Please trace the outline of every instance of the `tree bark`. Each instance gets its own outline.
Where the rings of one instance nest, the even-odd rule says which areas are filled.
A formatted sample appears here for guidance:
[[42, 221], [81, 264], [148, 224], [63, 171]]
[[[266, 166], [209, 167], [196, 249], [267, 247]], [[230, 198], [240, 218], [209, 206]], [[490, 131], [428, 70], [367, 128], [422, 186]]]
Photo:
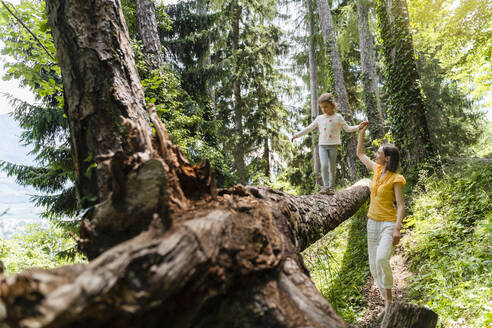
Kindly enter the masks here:
[[[322, 34], [325, 45], [330, 46], [330, 55], [332, 71], [335, 82], [335, 89], [339, 106], [345, 117], [345, 119], [349, 124], [353, 124], [352, 112], [348, 100], [348, 95], [346, 90], [341, 59], [336, 40], [335, 30], [331, 13], [327, 0], [317, 0], [318, 11], [322, 29]], [[348, 151], [347, 160], [347, 164], [350, 174], [349, 179], [354, 182], [357, 177], [356, 164], [356, 142], [355, 138], [351, 136], [347, 145]]]
[[426, 308], [406, 303], [391, 303], [388, 308], [381, 324], [381, 328], [411, 328], [415, 327], [424, 328], [434, 328], [437, 323], [438, 317], [436, 313]]
[[[317, 70], [315, 50], [316, 50], [315, 33], [314, 11], [313, 8], [312, 0], [306, 0], [309, 19], [309, 44], [308, 48], [309, 62], [310, 88], [311, 98], [311, 119], [313, 122], [319, 114], [319, 109], [317, 101], [318, 97], [318, 85]], [[319, 154], [318, 136], [314, 132], [312, 137], [313, 153], [313, 166], [316, 183], [319, 185], [323, 185], [321, 175], [321, 170]]]
[[[216, 191], [212, 171], [208, 166], [191, 166], [177, 147], [170, 143], [164, 128], [153, 110], [145, 111], [139, 80], [131, 61], [132, 55], [119, 0], [95, 0], [88, 5], [85, 0], [48, 0], [47, 7], [64, 80], [70, 91], [66, 93], [69, 120], [79, 120], [87, 105], [93, 111], [81, 121], [100, 116], [114, 117], [114, 121], [99, 121], [99, 130], [109, 130], [104, 139], [98, 134], [80, 134], [77, 129], [71, 129], [72, 139], [81, 143], [117, 144], [121, 147], [114, 153], [104, 153], [106, 162], [95, 169], [97, 174], [108, 173], [111, 188], [104, 200], [92, 209], [83, 222], [82, 234], [86, 236], [85, 246], [95, 254], [107, 248], [105, 252], [89, 263], [62, 267], [53, 270], [31, 269], [14, 276], [0, 276], [0, 321], [12, 327], [72, 327], [174, 327], [346, 327], [315, 287], [299, 252], [355, 213], [369, 195], [368, 179], [330, 196], [293, 196], [265, 187], [234, 188]], [[80, 69], [98, 68], [88, 80], [100, 79], [102, 88], [88, 88]], [[108, 244], [101, 242], [117, 230], [125, 241], [113, 247], [117, 239]], [[153, 124], [157, 135], [150, 134], [150, 120]], [[143, 229], [141, 233], [130, 239], [134, 232]], [[122, 121], [118, 129], [112, 127]], [[129, 233], [128, 226], [136, 228]]]
[[142, 40], [144, 52], [147, 54], [147, 62], [152, 69], [160, 69], [163, 63], [160, 39], [159, 40], [158, 27], [155, 12], [155, 7], [153, 2], [148, 0], [136, 0], [136, 15], [139, 33]]
[[[67, 14], [52, 18], [53, 35], [57, 44], [58, 59], [60, 66], [66, 68], [62, 73], [65, 98], [65, 110], [70, 122], [71, 144], [75, 166], [76, 182], [81, 207], [85, 208], [107, 199], [114, 183], [110, 166], [106, 160], [117, 153], [122, 153], [125, 157], [135, 154], [136, 158], [150, 158], [152, 150], [149, 141], [152, 131], [149, 124], [149, 117], [145, 114], [144, 97], [138, 75], [134, 65], [134, 59], [126, 37], [127, 31], [125, 25], [118, 26], [118, 32], [112, 34], [115, 25], [108, 23], [108, 18], [122, 22], [121, 12], [115, 11], [108, 3], [100, 3], [96, 6], [81, 2], [71, 5], [70, 9], [85, 17], [72, 17]], [[121, 132], [125, 125], [131, 123], [140, 132], [130, 144]], [[67, 8], [54, 2], [50, 2], [51, 11], [58, 10], [64, 12]], [[115, 53], [112, 43], [124, 45], [119, 53]], [[86, 20], [91, 22], [81, 26], [77, 24]]]
[[368, 0], [357, 0], [359, 45], [362, 71], [362, 81], [365, 107], [367, 116], [370, 123], [369, 129], [371, 133], [371, 138], [383, 138], [385, 134], [383, 123], [383, 117], [379, 98], [378, 77], [376, 70], [374, 55], [374, 50], [373, 37], [370, 31], [368, 22], [369, 8]]
[[[155, 113], [146, 109], [143, 91], [134, 62], [134, 58], [120, 4], [116, 1], [97, 1], [90, 3], [83, 1], [48, 1], [47, 6], [59, 63], [62, 71], [65, 99], [65, 110], [69, 120], [72, 154], [75, 166], [76, 184], [82, 206], [87, 208], [80, 230], [79, 247], [92, 259], [106, 249], [137, 234], [147, 227], [156, 212], [166, 226], [170, 225], [170, 213], [185, 209], [189, 206], [189, 199], [196, 199], [204, 195], [214, 194], [213, 172], [207, 164], [203, 167], [191, 166], [176, 146], [172, 145], [161, 122]], [[150, 124], [151, 120], [158, 135], [154, 138]], [[196, 185], [198, 175], [203, 182]]]

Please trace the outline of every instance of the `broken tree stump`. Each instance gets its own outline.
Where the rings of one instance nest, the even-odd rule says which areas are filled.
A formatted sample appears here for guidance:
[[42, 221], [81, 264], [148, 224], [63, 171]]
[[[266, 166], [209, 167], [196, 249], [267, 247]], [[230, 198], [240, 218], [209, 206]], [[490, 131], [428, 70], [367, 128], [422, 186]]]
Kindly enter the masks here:
[[396, 302], [390, 304], [381, 324], [381, 328], [434, 328], [437, 323], [438, 316], [433, 310], [407, 303], [402, 303]]

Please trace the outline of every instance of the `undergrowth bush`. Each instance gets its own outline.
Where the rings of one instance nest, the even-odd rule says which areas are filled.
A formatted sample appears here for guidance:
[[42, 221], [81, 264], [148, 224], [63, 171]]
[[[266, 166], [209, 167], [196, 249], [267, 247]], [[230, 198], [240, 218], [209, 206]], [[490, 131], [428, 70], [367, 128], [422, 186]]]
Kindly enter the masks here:
[[415, 189], [411, 210], [412, 214], [407, 217], [405, 226], [406, 232], [403, 243], [410, 268], [413, 273], [407, 292], [407, 300], [421, 305], [425, 305], [438, 313], [441, 327], [488, 327], [492, 325], [492, 307], [490, 301], [492, 297], [492, 260], [491, 256], [492, 238], [492, 164], [482, 161], [477, 161], [473, 164], [459, 164], [449, 169], [444, 177], [426, 177], [424, 173]]
[[6, 274], [13, 274], [28, 268], [35, 267], [52, 268], [64, 265], [85, 261], [85, 257], [78, 253], [75, 240], [70, 236], [64, 228], [50, 224], [47, 228], [37, 224], [30, 224], [23, 233], [16, 236], [12, 239], [0, 239], [0, 260], [4, 263]]

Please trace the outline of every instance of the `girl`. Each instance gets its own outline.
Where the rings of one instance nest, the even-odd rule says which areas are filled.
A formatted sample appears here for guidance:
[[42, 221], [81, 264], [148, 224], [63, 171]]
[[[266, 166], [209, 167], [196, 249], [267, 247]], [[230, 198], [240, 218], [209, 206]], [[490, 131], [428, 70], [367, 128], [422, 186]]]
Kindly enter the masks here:
[[358, 126], [349, 126], [341, 115], [337, 113], [338, 107], [332, 94], [328, 93], [324, 93], [318, 98], [318, 103], [324, 114], [317, 116], [315, 120], [307, 127], [303, 130], [293, 135], [291, 139], [292, 143], [297, 138], [308, 133], [318, 127], [319, 131], [319, 153], [321, 168], [321, 174], [323, 182], [323, 187], [320, 191], [321, 194], [326, 194], [330, 195], [334, 193], [334, 187], [336, 179], [336, 167], [337, 147], [341, 144], [340, 137], [340, 132], [342, 128], [347, 132], [354, 132], [358, 130]]
[[[357, 155], [364, 165], [374, 173], [371, 186], [370, 205], [368, 213], [367, 232], [368, 250], [370, 271], [378, 288], [385, 302], [385, 311], [392, 300], [393, 277], [389, 261], [394, 246], [400, 242], [400, 228], [405, 213], [403, 197], [403, 186], [406, 182], [405, 178], [397, 172], [399, 166], [400, 156], [399, 151], [393, 144], [382, 144], [377, 153], [375, 162], [369, 159], [364, 153], [364, 134], [367, 127], [367, 122], [363, 122], [359, 134], [357, 149]], [[394, 203], [396, 200], [396, 208]]]

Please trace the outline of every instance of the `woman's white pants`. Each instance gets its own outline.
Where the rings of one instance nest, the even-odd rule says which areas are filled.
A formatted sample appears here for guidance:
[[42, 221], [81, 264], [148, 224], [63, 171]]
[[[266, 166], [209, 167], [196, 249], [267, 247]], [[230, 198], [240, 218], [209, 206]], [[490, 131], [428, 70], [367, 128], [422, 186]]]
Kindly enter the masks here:
[[390, 221], [378, 221], [368, 218], [367, 226], [368, 255], [369, 259], [370, 271], [374, 279], [376, 285], [379, 289], [383, 297], [386, 298], [386, 294], [383, 289], [391, 289], [393, 286], [393, 277], [389, 261], [391, 257], [393, 249], [392, 242], [392, 235], [396, 222]]

